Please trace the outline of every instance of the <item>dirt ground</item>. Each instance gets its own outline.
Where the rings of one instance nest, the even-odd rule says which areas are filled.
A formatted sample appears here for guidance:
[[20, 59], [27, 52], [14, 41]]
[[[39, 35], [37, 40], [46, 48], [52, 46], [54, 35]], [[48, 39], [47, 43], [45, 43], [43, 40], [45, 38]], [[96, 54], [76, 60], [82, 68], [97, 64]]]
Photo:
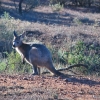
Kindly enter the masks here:
[[0, 100], [100, 100], [100, 76], [99, 78], [95, 77], [77, 76], [72, 76], [66, 75], [62, 77], [56, 77], [48, 75], [35, 76], [25, 75], [0, 75]]

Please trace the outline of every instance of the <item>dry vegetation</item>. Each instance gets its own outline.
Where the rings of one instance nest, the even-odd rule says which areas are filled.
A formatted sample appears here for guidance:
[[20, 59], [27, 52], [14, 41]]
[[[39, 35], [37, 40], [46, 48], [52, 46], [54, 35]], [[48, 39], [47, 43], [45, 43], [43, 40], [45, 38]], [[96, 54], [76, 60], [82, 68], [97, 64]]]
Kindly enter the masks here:
[[[23, 12], [22, 16], [18, 14], [16, 10], [12, 1], [13, 0], [2, 0], [2, 6], [0, 11], [0, 15], [2, 15], [3, 17], [0, 18], [0, 39], [3, 41], [10, 40], [9, 44], [12, 40], [12, 32], [14, 29], [19, 33], [26, 31], [27, 35], [28, 36], [29, 34], [30, 36], [29, 31], [31, 31], [31, 36], [32, 37], [27, 37], [25, 41], [32, 42], [37, 42], [45, 44], [51, 51], [53, 56], [54, 64], [58, 70], [60, 68], [64, 68], [68, 65], [64, 62], [64, 64], [61, 59], [57, 59], [57, 64], [54, 59], [59, 57], [55, 55], [59, 50], [59, 55], [63, 54], [63, 52], [69, 51], [69, 49], [76, 45], [77, 42], [81, 40], [82, 41], [88, 46], [92, 44], [94, 48], [99, 47], [100, 47], [100, 14], [96, 8], [71, 7], [69, 7], [65, 8], [61, 7], [60, 11], [54, 12], [51, 6], [47, 6], [45, 5], [39, 6], [28, 12]], [[0, 100], [32, 100], [88, 100], [99, 100], [100, 98], [100, 65], [93, 67], [95, 71], [91, 76], [82, 76], [82, 73], [76, 70], [72, 71], [76, 72], [81, 75], [76, 75], [70, 71], [63, 71], [66, 75], [62, 77], [55, 77], [47, 75], [35, 76], [34, 77], [27, 74], [23, 75], [18, 75], [17, 71], [21, 69], [20, 68], [22, 64], [13, 64], [12, 66], [12, 70], [17, 65], [17, 69], [12, 72], [8, 73], [9, 68], [13, 62], [14, 61], [18, 60], [20, 63], [20, 59], [19, 56], [15, 59], [11, 58], [11, 57], [16, 57], [11, 54], [9, 58], [2, 61], [0, 58], [1, 64], [0, 66], [3, 70], [2, 66], [4, 67], [5, 71], [5, 72], [0, 71], [3, 75], [1, 73], [0, 78]], [[100, 56], [100, 49], [98, 49], [97, 55]], [[91, 53], [93, 55], [96, 53], [92, 50]], [[25, 70], [28, 70], [26, 65], [22, 65], [27, 69]], [[9, 63], [9, 59], [10, 59], [14, 60]], [[3, 32], [8, 34], [2, 34]], [[8, 35], [11, 34], [10, 38]], [[11, 18], [9, 19], [9, 14]], [[5, 16], [4, 14], [3, 16], [5, 10]], [[6, 22], [5, 18], [7, 18]], [[24, 71], [26, 74], [27, 72]], [[10, 74], [15, 73], [12, 75]]]

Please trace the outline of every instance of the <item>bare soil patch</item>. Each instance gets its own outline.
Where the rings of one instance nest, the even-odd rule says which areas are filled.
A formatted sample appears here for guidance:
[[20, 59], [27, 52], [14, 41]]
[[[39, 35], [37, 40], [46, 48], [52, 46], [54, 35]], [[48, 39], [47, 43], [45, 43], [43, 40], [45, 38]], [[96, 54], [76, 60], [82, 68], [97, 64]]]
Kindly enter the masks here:
[[8, 75], [0, 75], [0, 100], [12, 100], [10, 99], [17, 100], [51, 100], [99, 100], [100, 98], [100, 78], [93, 77], [79, 76], [72, 76], [66, 75], [63, 77], [57, 77], [44, 75], [38, 76], [20, 75], [12, 75], [14, 76]]

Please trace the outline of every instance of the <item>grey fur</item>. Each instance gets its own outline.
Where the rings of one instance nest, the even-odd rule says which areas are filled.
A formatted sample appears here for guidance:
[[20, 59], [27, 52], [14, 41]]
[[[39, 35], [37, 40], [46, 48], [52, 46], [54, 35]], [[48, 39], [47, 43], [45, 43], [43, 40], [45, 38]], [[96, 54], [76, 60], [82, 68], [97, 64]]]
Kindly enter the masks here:
[[19, 36], [14, 32], [13, 46], [20, 55], [23, 61], [24, 63], [24, 61], [28, 62], [32, 67], [33, 65], [33, 69], [34, 73], [33, 74], [35, 75], [40, 74], [40, 69], [41, 67], [45, 67], [45, 68], [49, 69], [49, 71], [56, 75], [61, 75], [61, 73], [56, 70], [53, 65], [52, 60], [51, 54], [50, 51], [46, 48], [47, 47], [41, 44], [35, 44], [31, 45], [23, 43], [21, 39], [21, 38], [23, 35], [23, 34]]

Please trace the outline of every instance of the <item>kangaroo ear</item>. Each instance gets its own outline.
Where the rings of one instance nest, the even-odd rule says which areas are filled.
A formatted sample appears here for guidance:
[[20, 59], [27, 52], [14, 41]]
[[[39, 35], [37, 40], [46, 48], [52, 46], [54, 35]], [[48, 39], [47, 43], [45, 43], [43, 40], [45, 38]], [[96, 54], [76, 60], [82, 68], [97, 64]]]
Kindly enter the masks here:
[[14, 37], [17, 37], [18, 36], [16, 32], [15, 33], [15, 29], [13, 33]]
[[20, 35], [20, 37], [22, 40], [25, 36], [26, 35], [24, 31], [23, 34]]

